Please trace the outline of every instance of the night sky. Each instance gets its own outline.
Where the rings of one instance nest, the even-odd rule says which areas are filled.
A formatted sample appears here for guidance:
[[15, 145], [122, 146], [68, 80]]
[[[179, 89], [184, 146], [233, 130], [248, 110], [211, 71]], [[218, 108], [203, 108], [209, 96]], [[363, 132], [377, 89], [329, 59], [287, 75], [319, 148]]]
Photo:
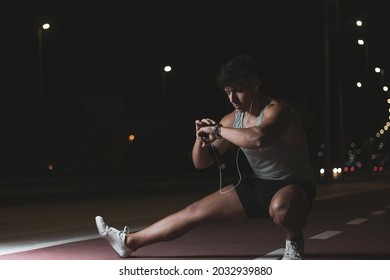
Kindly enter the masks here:
[[[324, 1], [310, 0], [284, 1], [222, 1], [218, 3], [203, 1], [172, 3], [168, 1], [107, 1], [15, 1], [5, 4], [1, 10], [1, 32], [2, 36], [0, 101], [3, 137], [0, 141], [2, 156], [0, 174], [1, 178], [21, 178], [40, 177], [42, 165], [42, 129], [37, 30], [44, 21], [50, 22], [51, 28], [43, 32], [42, 49], [43, 56], [45, 165], [53, 164], [54, 168], [48, 176], [127, 175], [131, 170], [158, 169], [162, 166], [171, 166], [172, 170], [190, 167], [188, 155], [193, 143], [194, 119], [209, 116], [218, 119], [231, 109], [224, 95], [216, 87], [215, 74], [221, 64], [235, 55], [245, 53], [253, 56], [258, 62], [261, 70], [264, 93], [289, 100], [302, 117], [314, 153], [317, 146], [324, 141]], [[344, 130], [348, 138], [362, 144], [387, 121], [387, 95], [377, 90], [377, 81], [372, 76], [370, 92], [356, 92], [352, 85], [364, 74], [364, 54], [355, 43], [360, 34], [369, 40], [369, 65], [377, 64], [385, 69], [390, 69], [389, 48], [390, 4], [385, 0], [362, 1], [345, 1], [327, 1], [329, 11], [328, 22], [336, 22], [336, 7], [339, 2], [340, 24], [332, 26], [330, 37], [330, 91], [332, 126], [332, 139], [338, 139], [339, 108], [338, 85], [342, 84], [344, 95], [343, 116]], [[161, 69], [166, 64], [172, 65], [173, 71], [166, 76], [166, 95], [163, 99]], [[354, 24], [357, 18], [369, 23], [359, 30]], [[132, 132], [136, 137], [134, 143], [129, 144], [127, 137]], [[165, 164], [168, 154], [172, 164]], [[387, 72], [383, 78], [388, 83]]]

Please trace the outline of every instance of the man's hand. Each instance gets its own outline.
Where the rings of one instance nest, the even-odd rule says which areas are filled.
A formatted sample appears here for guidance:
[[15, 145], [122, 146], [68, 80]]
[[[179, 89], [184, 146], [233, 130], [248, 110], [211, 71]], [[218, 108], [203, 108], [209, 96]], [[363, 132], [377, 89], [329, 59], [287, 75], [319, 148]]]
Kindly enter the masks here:
[[210, 143], [214, 142], [216, 139], [214, 131], [215, 127], [216, 124], [217, 126], [217, 122], [213, 120], [208, 118], [204, 118], [204, 119], [195, 121], [196, 133], [196, 137], [202, 141], [202, 145], [203, 147]]

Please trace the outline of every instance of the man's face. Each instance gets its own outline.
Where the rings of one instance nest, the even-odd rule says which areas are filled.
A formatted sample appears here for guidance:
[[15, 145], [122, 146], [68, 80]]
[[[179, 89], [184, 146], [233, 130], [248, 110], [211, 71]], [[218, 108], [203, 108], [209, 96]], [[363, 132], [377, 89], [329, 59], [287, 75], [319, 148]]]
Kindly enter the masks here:
[[252, 80], [248, 80], [250, 81], [242, 81], [234, 84], [230, 86], [225, 86], [224, 90], [228, 97], [230, 102], [233, 106], [236, 109], [242, 111], [249, 109], [256, 86], [254, 81]]

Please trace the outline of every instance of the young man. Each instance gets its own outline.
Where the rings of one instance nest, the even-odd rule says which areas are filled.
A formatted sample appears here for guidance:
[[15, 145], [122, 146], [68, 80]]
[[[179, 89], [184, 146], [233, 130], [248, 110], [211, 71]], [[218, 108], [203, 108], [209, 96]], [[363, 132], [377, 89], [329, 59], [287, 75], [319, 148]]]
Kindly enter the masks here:
[[247, 158], [253, 174], [248, 178], [243, 178], [239, 184], [226, 186], [220, 190], [153, 224], [137, 232], [130, 233], [127, 225], [122, 232], [106, 225], [102, 217], [96, 216], [97, 227], [101, 236], [106, 239], [121, 257], [128, 257], [139, 248], [157, 242], [171, 240], [180, 236], [196, 226], [204, 222], [254, 218], [272, 218], [275, 224], [286, 232], [286, 243], [283, 259], [304, 259], [304, 239], [303, 230], [316, 193], [313, 176], [309, 160], [305, 133], [298, 116], [290, 106], [281, 100], [274, 99], [262, 94], [257, 66], [252, 58], [246, 55], [240, 55], [223, 65], [217, 76], [217, 85], [224, 90], [234, 110], [222, 118], [219, 123], [207, 118], [195, 121], [196, 138], [192, 152], [193, 165], [198, 169], [210, 167], [218, 156], [223, 155], [231, 145], [240, 147]]

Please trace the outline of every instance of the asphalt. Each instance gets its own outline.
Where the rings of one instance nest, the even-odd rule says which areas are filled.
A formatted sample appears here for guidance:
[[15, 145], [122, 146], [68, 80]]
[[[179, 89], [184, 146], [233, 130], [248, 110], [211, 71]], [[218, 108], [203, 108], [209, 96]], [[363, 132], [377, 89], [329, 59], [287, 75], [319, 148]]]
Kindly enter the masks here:
[[[23, 246], [35, 244], [40, 240], [65, 240], [75, 236], [87, 236], [98, 239], [94, 222], [94, 216], [103, 215], [111, 225], [119, 227], [129, 223], [134, 229], [141, 228], [181, 208], [211, 192], [218, 190], [219, 180], [206, 176], [170, 177], [168, 174], [165, 178], [91, 178], [59, 180], [54, 178], [49, 180], [25, 180], [2, 182], [0, 194], [0, 216], [1, 242], [3, 247], [12, 246], [18, 242]], [[343, 196], [347, 198], [349, 194], [361, 193], [390, 188], [389, 180], [372, 180], [357, 178], [348, 178], [327, 183], [321, 182], [317, 184], [317, 195], [316, 200], [323, 200], [325, 204], [328, 198]], [[332, 204], [332, 209], [336, 206]]]

